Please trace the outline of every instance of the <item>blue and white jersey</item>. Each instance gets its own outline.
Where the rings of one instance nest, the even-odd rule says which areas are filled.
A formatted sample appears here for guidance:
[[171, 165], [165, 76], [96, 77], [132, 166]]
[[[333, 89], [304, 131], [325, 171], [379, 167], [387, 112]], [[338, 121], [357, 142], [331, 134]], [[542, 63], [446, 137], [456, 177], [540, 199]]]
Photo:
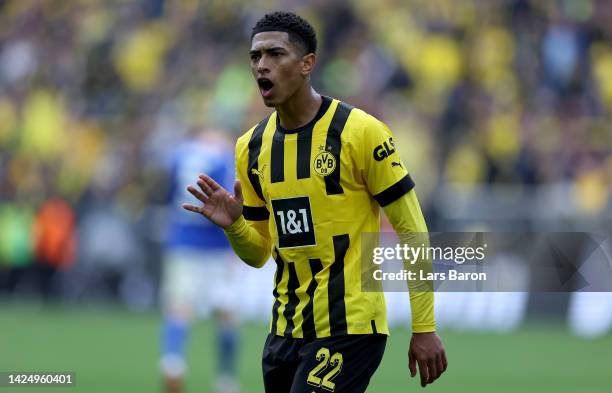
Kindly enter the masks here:
[[185, 188], [190, 184], [198, 189], [197, 182], [199, 174], [206, 173], [229, 192], [233, 192], [233, 182], [235, 173], [234, 164], [234, 152], [232, 146], [228, 143], [212, 141], [191, 140], [180, 144], [175, 149], [171, 158], [171, 185], [168, 200], [169, 205], [168, 214], [168, 223], [166, 235], [166, 248], [194, 248], [203, 250], [210, 249], [221, 250], [230, 247], [223, 230], [202, 216], [181, 208], [183, 203], [200, 204]]

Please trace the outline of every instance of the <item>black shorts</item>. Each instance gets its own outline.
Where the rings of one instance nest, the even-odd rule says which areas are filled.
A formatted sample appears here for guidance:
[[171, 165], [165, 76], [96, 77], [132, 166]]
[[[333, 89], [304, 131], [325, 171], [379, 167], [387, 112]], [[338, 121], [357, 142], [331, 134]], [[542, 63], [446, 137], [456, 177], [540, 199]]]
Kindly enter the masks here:
[[305, 393], [322, 392], [345, 393], [360, 393], [365, 392], [371, 378], [381, 362], [385, 348], [387, 336], [380, 334], [356, 335], [347, 335], [310, 340], [295, 338], [289, 338], [268, 334], [263, 353], [262, 363], [265, 393]]

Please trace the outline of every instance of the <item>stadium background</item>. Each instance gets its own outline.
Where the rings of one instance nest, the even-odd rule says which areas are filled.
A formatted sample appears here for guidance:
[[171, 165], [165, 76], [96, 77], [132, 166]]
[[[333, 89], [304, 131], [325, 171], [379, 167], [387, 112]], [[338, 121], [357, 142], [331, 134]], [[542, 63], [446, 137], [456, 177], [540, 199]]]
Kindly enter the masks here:
[[[380, 1], [180, 1], [24, 0], [0, 2], [0, 370], [76, 370], [79, 392], [158, 391], [158, 333], [160, 318], [157, 303], [166, 168], [161, 165], [172, 147], [194, 128], [218, 128], [235, 137], [267, 114], [248, 69], [248, 38], [250, 26], [266, 11], [277, 9], [297, 11], [312, 22], [319, 34], [319, 62], [312, 82], [319, 91], [345, 100], [382, 118], [393, 129], [405, 162], [413, 174], [430, 230], [567, 231], [609, 231], [612, 215], [612, 2], [604, 0]], [[439, 294], [437, 314], [451, 363], [447, 374], [430, 388], [436, 391], [483, 391], [600, 392], [609, 390], [612, 301], [607, 293], [580, 299], [571, 293], [519, 294]], [[262, 392], [259, 361], [270, 305], [273, 266], [256, 271], [236, 264], [246, 301], [238, 311], [243, 319], [240, 375], [246, 392]], [[409, 319], [407, 294], [389, 294], [389, 310], [394, 330], [385, 359], [369, 391], [387, 393], [417, 389], [417, 381], [409, 380], [406, 362]], [[192, 336], [190, 388], [205, 392], [212, 375], [210, 325], [204, 321]], [[582, 325], [572, 320], [572, 311], [580, 308]]]

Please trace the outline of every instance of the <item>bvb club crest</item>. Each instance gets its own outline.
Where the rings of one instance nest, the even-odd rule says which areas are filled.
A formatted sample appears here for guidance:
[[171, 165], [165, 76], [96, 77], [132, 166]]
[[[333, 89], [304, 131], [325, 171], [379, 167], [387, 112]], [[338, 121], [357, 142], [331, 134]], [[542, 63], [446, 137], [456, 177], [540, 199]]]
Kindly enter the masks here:
[[315, 156], [313, 163], [313, 168], [316, 173], [321, 176], [326, 176], [332, 173], [337, 166], [336, 159], [329, 146], [327, 150], [322, 146], [319, 147], [320, 152]]

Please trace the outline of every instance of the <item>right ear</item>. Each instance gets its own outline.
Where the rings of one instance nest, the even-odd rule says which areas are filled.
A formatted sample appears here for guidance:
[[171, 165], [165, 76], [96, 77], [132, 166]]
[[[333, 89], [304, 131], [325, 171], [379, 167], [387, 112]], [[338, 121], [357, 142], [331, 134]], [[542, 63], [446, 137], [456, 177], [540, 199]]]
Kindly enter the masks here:
[[316, 64], [316, 54], [312, 53], [311, 53], [304, 55], [302, 58], [302, 65], [301, 74], [305, 77], [309, 76], [310, 74], [313, 70]]

